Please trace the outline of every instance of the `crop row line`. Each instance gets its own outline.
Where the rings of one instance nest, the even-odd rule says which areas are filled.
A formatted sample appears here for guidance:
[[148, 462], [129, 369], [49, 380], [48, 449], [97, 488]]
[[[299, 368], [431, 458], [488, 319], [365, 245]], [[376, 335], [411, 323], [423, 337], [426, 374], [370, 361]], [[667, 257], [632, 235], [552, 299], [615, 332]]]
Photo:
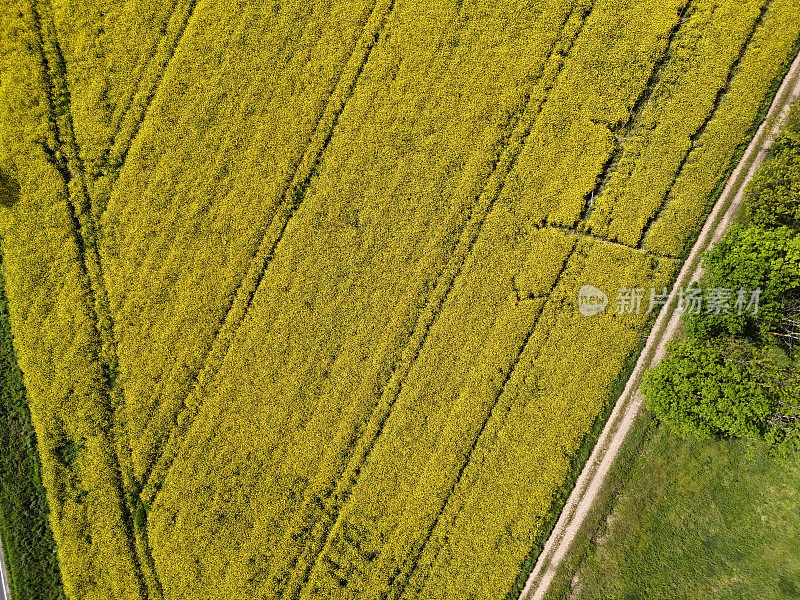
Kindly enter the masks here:
[[665, 192], [663, 199], [654, 213], [645, 224], [636, 247], [640, 249], [644, 248], [646, 238], [652, 227], [658, 220], [668, 204], [676, 183], [680, 180], [687, 165], [695, 149], [711, 122], [717, 114], [744, 57], [756, 33], [761, 26], [774, 0], [766, 0], [762, 5], [759, 14], [740, 49], [739, 53], [731, 64], [724, 83], [718, 91], [712, 109], [694, 133], [689, 138], [690, 144], [680, 164], [676, 175]]
[[[413, 560], [409, 561], [406, 572], [394, 575], [390, 579], [390, 587], [398, 577], [401, 582], [398, 589], [393, 595], [396, 600], [401, 598], [419, 566], [419, 560], [432, 537], [440, 521], [462, 480], [465, 472], [471, 461], [473, 453], [478, 446], [486, 428], [495, 413], [508, 385], [521, 362], [522, 357], [532, 338], [537, 329], [539, 321], [561, 280], [577, 248], [577, 242], [574, 242], [572, 248], [565, 258], [555, 278], [546, 300], [537, 311], [530, 327], [518, 349], [492, 401], [484, 419], [480, 425], [459, 469], [457, 474], [448, 491], [433, 522], [430, 524], [421, 544], [415, 553]], [[505, 407], [502, 415], [496, 418], [502, 427], [511, 409], [510, 405]], [[532, 357], [530, 361], [535, 361], [537, 357]]]
[[[227, 354], [234, 336], [246, 318], [254, 298], [290, 222], [304, 201], [308, 187], [317, 171], [344, 109], [349, 100], [392, 11], [396, 0], [381, 0], [375, 4], [361, 36], [354, 46], [348, 60], [338, 74], [336, 82], [310, 137], [304, 153], [293, 169], [294, 173], [285, 185], [269, 228], [264, 233], [246, 274], [224, 311], [220, 326], [213, 335], [213, 341], [201, 359], [201, 368], [194, 387], [176, 408], [174, 421], [181, 424], [170, 432], [167, 443], [159, 442], [156, 456], [142, 477], [146, 503], [152, 504], [171, 467], [174, 458], [170, 451], [176, 451], [181, 437], [191, 426], [194, 415], [202, 401], [202, 390], [212, 380]], [[180, 419], [180, 413], [190, 411], [188, 418]]]
[[108, 309], [108, 300], [97, 247], [96, 224], [93, 219], [79, 147], [75, 137], [65, 62], [52, 18], [48, 17], [47, 28], [52, 31], [46, 36], [42, 16], [37, 0], [31, 0], [29, 7], [47, 104], [49, 125], [53, 137], [54, 147], [42, 145], [48, 160], [61, 176], [67, 196], [66, 206], [70, 230], [77, 248], [82, 282], [92, 317], [93, 326], [100, 348], [98, 358], [105, 379], [98, 390], [108, 411], [106, 415], [97, 415], [109, 421], [101, 431], [104, 441], [103, 449], [115, 448], [103, 458], [110, 463], [113, 492], [120, 513], [119, 517], [138, 585], [140, 597], [149, 599], [148, 588], [136, 547], [129, 501], [123, 480], [128, 469], [124, 469], [120, 453], [125, 451], [125, 434], [115, 419], [125, 396], [117, 376], [119, 372], [113, 328]]
[[119, 130], [115, 135], [114, 141], [109, 147], [109, 155], [114, 151], [116, 156], [108, 156], [113, 162], [109, 164], [118, 178], [121, 170], [146, 118], [167, 69], [183, 39], [196, 8], [199, 0], [190, 0], [189, 6], [184, 17], [178, 33], [160, 70], [160, 74], [150, 87], [142, 107], [136, 116], [133, 125], [131, 135], [124, 137], [119, 144], [117, 140]]
[[584, 197], [584, 205], [576, 227], [583, 230], [591, 213], [594, 200], [600, 197], [608, 185], [613, 175], [617, 170], [625, 149], [623, 142], [634, 129], [638, 123], [645, 108], [651, 101], [658, 82], [665, 67], [670, 61], [672, 50], [679, 33], [690, 18], [693, 12], [693, 4], [695, 0], [687, 0], [680, 10], [678, 20], [668, 33], [667, 40], [663, 52], [656, 62], [646, 83], [630, 111], [627, 121], [616, 130], [612, 130], [615, 136], [615, 142], [614, 149], [598, 177], [595, 188]]
[[[109, 157], [123, 126], [123, 122], [130, 112], [133, 103], [139, 92], [148, 68], [155, 55], [162, 40], [162, 36], [166, 34], [166, 25], [173, 17], [181, 0], [173, 0], [171, 7], [165, 16], [164, 25], [161, 35], [155, 37], [149, 48], [146, 56], [134, 71], [135, 83], [124, 99], [124, 106], [118, 108], [116, 117], [113, 124], [114, 130], [110, 142], [103, 152], [92, 176], [99, 176], [109, 165]], [[168, 64], [174, 51], [174, 47], [164, 66]], [[182, 31], [178, 38], [178, 44], [182, 35]], [[158, 79], [154, 84], [158, 86]], [[162, 76], [165, 69], [162, 69]]]
[[[189, 5], [174, 41], [171, 45], [167, 54], [159, 68], [159, 74], [152, 83], [137, 115], [133, 116], [132, 130], [129, 135], [125, 136], [120, 140], [118, 139], [124, 123], [128, 117], [139, 92], [140, 81], [130, 99], [129, 106], [121, 116], [117, 129], [111, 142], [101, 158], [100, 171], [110, 171], [112, 189], [121, 172], [130, 151], [140, 132], [163, 80], [166, 72], [185, 35], [193, 16], [199, 0], [190, 0]], [[102, 215], [108, 202], [108, 198], [104, 198], [103, 205], [99, 207], [98, 214]], [[158, 44], [154, 44], [153, 55], [157, 53]], [[173, 13], [168, 20], [172, 19]], [[148, 61], [152, 59], [152, 54]]]
[[[541, 112], [571, 50], [594, 6], [588, 9], [582, 8], [581, 22], [563, 52], [556, 52], [561, 36], [556, 37], [550, 56], [543, 64], [541, 77], [552, 58], [559, 62], [546, 87], [544, 97], [536, 100], [528, 93], [522, 110], [508, 128], [511, 133], [505, 137], [509, 141], [493, 162], [485, 187], [476, 200], [475, 207], [456, 229], [458, 240], [454, 254], [443, 270], [426, 305], [419, 316], [406, 345], [399, 354], [400, 359], [392, 365], [387, 383], [382, 387], [380, 400], [373, 409], [366, 427], [370, 437], [349, 461], [344, 474], [331, 494], [335, 500], [332, 506], [323, 512], [328, 524], [322, 526], [322, 535], [310, 554], [318, 559], [329, 540], [333, 527], [349, 497], [361, 471], [382, 432], [394, 405], [402, 390], [403, 382], [412, 369], [456, 281], [473, 250], [486, 219], [492, 210], [504, 187], [508, 174], [513, 170], [537, 119]], [[309, 561], [299, 582], [282, 597], [295, 599], [300, 595], [315, 565], [315, 561]], [[562, 31], [566, 28], [572, 15], [567, 15], [562, 25]], [[311, 501], [324, 504], [331, 496]]]
[[[264, 245], [263, 241], [299, 165], [305, 150], [310, 144], [324, 112], [325, 107], [338, 82], [336, 78], [328, 83], [322, 97], [321, 107], [317, 108], [311, 116], [311, 127], [298, 147], [299, 155], [292, 153], [287, 161], [287, 171], [273, 196], [259, 208], [261, 216], [253, 225], [253, 241], [244, 258], [245, 263], [240, 275], [234, 275], [233, 288], [225, 299], [221, 299], [219, 314], [208, 334], [208, 338], [199, 351], [198, 364], [190, 366], [178, 360], [166, 366], [149, 394], [155, 413], [143, 431], [135, 451], [135, 467], [143, 486], [150, 478], [154, 463], [161, 459], [156, 447], [166, 440], [196, 379], [208, 363], [210, 351], [225, 323], [241, 287], [245, 284], [248, 273], [255, 268], [254, 264], [259, 247]], [[263, 73], [248, 82], [245, 92], [235, 104], [236, 119], [257, 113], [259, 106], [269, 106], [278, 89], [278, 85], [265, 85]], [[216, 172], [204, 197], [213, 200], [231, 190], [221, 190], [225, 180], [221, 173], [227, 173], [232, 149], [241, 147], [236, 136], [225, 135], [223, 144], [213, 151]], [[296, 51], [292, 36], [298, 34], [298, 29], [282, 30], [272, 64], [274, 70], [289, 62]], [[142, 252], [147, 255], [165, 257], [171, 254], [171, 237], [166, 235], [150, 238]], [[184, 388], [181, 392], [164, 391], [181, 373], [183, 368], [191, 368], [191, 373]], [[224, 73], [237, 56], [227, 52], [224, 59], [217, 69], [218, 74]], [[118, 195], [114, 200], [114, 209], [126, 200]], [[299, 35], [304, 35], [308, 25], [299, 28]], [[203, 211], [207, 212], [210, 205], [204, 202]], [[269, 70], [268, 63], [263, 63], [260, 68]], [[147, 117], [152, 124], [156, 115]], [[174, 90], [165, 90], [167, 97]], [[333, 76], [342, 77], [340, 71]], [[119, 219], [118, 213], [111, 220]], [[109, 192], [113, 194], [113, 182]], [[119, 310], [126, 312], [123, 305]], [[111, 177], [119, 177], [118, 172]]]

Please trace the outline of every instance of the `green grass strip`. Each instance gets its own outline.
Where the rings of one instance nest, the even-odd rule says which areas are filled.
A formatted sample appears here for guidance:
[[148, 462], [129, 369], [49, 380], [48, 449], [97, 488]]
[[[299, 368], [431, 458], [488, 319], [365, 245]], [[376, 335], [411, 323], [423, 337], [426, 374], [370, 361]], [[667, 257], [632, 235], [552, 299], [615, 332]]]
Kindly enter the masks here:
[[0, 449], [0, 530], [12, 597], [16, 600], [64, 600], [64, 595], [54, 540], [47, 520], [48, 508], [45, 492], [40, 475], [37, 445], [21, 372], [17, 365], [13, 347], [1, 261], [0, 264]]

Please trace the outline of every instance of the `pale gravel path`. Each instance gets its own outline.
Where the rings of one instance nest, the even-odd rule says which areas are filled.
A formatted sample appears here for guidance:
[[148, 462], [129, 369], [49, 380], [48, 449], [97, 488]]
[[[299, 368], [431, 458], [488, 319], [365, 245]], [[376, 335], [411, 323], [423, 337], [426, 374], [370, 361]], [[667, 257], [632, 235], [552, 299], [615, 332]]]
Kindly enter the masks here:
[[[621, 448], [644, 403], [638, 386], [642, 375], [647, 368], [658, 363], [665, 356], [667, 343], [673, 339], [680, 326], [680, 314], [665, 305], [660, 313], [626, 386], [577, 481], [548, 540], [520, 596], [521, 600], [542, 600], [594, 503]], [[766, 118], [728, 182], [723, 193], [711, 212], [676, 281], [673, 294], [681, 287], [698, 280], [702, 275], [700, 261], [703, 251], [718, 241], [731, 224], [742, 202], [746, 185], [760, 167], [783, 123], [792, 103], [800, 97], [800, 53], [794, 60]]]
[[9, 585], [8, 577], [5, 564], [4, 555], [2, 550], [2, 546], [0, 544], [0, 582], [1, 586], [0, 589], [2, 593], [2, 600], [11, 600], [11, 595]]

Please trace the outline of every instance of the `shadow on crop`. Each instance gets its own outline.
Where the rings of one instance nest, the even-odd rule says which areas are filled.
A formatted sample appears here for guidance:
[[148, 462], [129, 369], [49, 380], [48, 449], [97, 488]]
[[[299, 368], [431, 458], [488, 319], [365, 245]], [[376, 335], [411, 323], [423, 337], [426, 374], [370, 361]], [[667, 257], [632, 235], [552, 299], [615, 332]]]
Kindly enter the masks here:
[[20, 187], [17, 181], [9, 172], [4, 169], [0, 169], [0, 205], [7, 207], [11, 207], [18, 201], [20, 194]]

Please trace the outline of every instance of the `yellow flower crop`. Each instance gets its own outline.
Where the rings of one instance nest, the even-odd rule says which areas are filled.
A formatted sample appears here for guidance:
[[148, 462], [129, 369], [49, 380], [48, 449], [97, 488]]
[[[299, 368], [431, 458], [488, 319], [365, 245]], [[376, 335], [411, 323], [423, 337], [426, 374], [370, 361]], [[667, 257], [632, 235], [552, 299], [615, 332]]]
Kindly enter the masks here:
[[[0, 167], [19, 178], [20, 198], [0, 215], [11, 322], [33, 416], [65, 587], [71, 599], [265, 598], [277, 600], [498, 598], [508, 592], [549, 517], [578, 447], [608, 405], [612, 388], [645, 331], [648, 315], [614, 312], [617, 289], [669, 286], [683, 253], [800, 41], [800, 0], [291, 0], [273, 3], [248, 0], [8, 0], [0, 11]], [[578, 289], [592, 284], [609, 296], [606, 312], [587, 318], [578, 311]]]

